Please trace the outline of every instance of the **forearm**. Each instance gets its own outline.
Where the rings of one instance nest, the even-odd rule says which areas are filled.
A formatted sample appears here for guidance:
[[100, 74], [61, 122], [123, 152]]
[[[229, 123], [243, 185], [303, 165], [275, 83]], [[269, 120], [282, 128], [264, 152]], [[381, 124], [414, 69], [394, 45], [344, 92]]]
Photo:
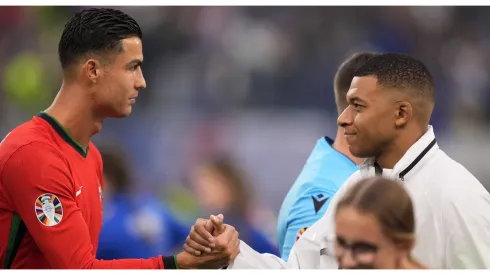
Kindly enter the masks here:
[[276, 256], [271, 254], [266, 253], [262, 254], [254, 250], [244, 242], [242, 240], [240, 243], [240, 252], [233, 262], [229, 265], [228, 269], [286, 269], [290, 268], [287, 262]]

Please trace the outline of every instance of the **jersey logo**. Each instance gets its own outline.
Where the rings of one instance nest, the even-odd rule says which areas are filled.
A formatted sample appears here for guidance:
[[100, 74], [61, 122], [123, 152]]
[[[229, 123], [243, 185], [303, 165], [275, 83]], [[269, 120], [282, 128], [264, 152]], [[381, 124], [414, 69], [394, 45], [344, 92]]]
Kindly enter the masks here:
[[323, 194], [319, 194], [315, 196], [312, 196], [314, 206], [315, 214], [319, 212], [319, 211], [322, 207], [328, 200], [329, 199], [328, 197], [324, 199], [323, 200], [324, 195]]
[[35, 203], [35, 209], [36, 215], [38, 219], [43, 225], [51, 227], [56, 225], [62, 221], [63, 215], [63, 208], [61, 202], [57, 196], [49, 193], [45, 193], [38, 197]]
[[80, 194], [81, 194], [83, 186], [80, 187], [80, 188], [76, 193], [77, 198]]
[[305, 227], [301, 228], [298, 232], [296, 237], [296, 241], [298, 241], [302, 235], [308, 228], [309, 227]]

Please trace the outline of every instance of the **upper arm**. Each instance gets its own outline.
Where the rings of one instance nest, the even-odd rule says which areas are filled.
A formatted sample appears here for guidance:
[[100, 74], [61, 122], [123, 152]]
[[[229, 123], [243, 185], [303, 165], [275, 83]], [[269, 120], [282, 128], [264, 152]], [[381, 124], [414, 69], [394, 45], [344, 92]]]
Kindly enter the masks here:
[[299, 197], [295, 201], [288, 215], [286, 233], [283, 246], [281, 249], [281, 255], [283, 259], [288, 259], [290, 251], [294, 244], [304, 231], [322, 217], [327, 209], [331, 199], [336, 192], [336, 185], [332, 182], [326, 181], [312, 187], [311, 184], [304, 184], [298, 193]]
[[[80, 268], [94, 258], [92, 245], [90, 239], [90, 234], [76, 201], [72, 182], [68, 165], [60, 152], [50, 145], [38, 143], [32, 143], [17, 150], [5, 164], [1, 175], [4, 188], [17, 214], [21, 217], [34, 241], [45, 256], [51, 267], [56, 268]], [[47, 209], [51, 206], [54, 210]], [[43, 209], [43, 200], [45, 205]]]
[[467, 197], [466, 199], [461, 197], [449, 200], [449, 206], [443, 208], [443, 217], [445, 227], [449, 229], [447, 238], [446, 253], [446, 268], [457, 269], [467, 268], [486, 269], [490, 268], [490, 193], [482, 193], [476, 196]]

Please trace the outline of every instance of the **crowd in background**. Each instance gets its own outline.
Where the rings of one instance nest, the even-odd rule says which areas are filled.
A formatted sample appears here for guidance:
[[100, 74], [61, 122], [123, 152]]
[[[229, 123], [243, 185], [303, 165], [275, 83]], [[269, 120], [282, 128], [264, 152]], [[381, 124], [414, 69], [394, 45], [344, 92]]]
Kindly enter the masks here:
[[[490, 153], [488, 124], [490, 117], [490, 46], [490, 9], [486, 7], [119, 7], [139, 22], [143, 31], [144, 57], [143, 70], [148, 87], [140, 93], [131, 116], [126, 119], [105, 121], [103, 131], [94, 138], [96, 144], [118, 147], [126, 154], [128, 175], [125, 193], [107, 200], [106, 219], [111, 220], [110, 209], [131, 214], [128, 222], [117, 220], [113, 228], [126, 228], [125, 234], [131, 234], [152, 244], [164, 245], [160, 239], [167, 234], [164, 224], [171, 224], [177, 241], [188, 232], [178, 233], [179, 223], [185, 228], [197, 217], [203, 217], [220, 211], [250, 234], [252, 239], [272, 245], [262, 249], [274, 253], [275, 217], [284, 197], [318, 138], [335, 133], [336, 111], [332, 88], [333, 74], [342, 60], [356, 51], [399, 52], [409, 53], [426, 63], [435, 77], [437, 87], [436, 106], [432, 122], [442, 148], [452, 157], [466, 166], [488, 189], [490, 172], [486, 167], [486, 155]], [[57, 44], [66, 20], [81, 7], [0, 7], [0, 136], [4, 136], [11, 129], [47, 107], [60, 87], [61, 72], [57, 57]], [[153, 220], [152, 226], [143, 227], [139, 219]], [[153, 249], [174, 249], [174, 243]], [[111, 248], [110, 238], [104, 238]]]

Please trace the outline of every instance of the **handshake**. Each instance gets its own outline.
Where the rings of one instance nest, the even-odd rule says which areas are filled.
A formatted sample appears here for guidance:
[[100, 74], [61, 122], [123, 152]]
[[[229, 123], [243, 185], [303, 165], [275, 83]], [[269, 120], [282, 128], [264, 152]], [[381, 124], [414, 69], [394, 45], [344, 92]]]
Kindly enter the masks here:
[[174, 257], [178, 267], [182, 269], [218, 269], [228, 266], [237, 256], [239, 252], [240, 241], [238, 238], [239, 234], [234, 227], [223, 223], [223, 215], [215, 216], [211, 214], [210, 219], [198, 219], [192, 227], [184, 245], [184, 251]]

